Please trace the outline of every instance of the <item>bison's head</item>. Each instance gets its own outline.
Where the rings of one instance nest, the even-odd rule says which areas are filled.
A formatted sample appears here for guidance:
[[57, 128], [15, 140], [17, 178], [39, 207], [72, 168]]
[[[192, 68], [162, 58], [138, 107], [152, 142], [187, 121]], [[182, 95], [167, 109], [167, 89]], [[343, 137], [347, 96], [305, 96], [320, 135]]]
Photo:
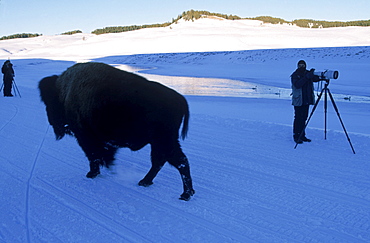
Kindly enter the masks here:
[[59, 98], [59, 91], [56, 85], [56, 82], [59, 76], [55, 75], [54, 76], [46, 77], [42, 79], [39, 83], [39, 87], [41, 99], [45, 104], [49, 123], [53, 126], [54, 131], [57, 140], [63, 138], [65, 134], [70, 134], [70, 130], [68, 128], [66, 121], [65, 115], [65, 111], [62, 103]]

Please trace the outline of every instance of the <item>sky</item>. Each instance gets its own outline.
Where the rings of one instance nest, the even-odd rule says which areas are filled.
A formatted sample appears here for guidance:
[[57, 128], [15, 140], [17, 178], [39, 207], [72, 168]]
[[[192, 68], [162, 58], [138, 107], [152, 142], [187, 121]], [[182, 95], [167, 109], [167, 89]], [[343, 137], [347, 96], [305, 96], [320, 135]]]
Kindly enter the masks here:
[[370, 20], [370, 0], [357, 0], [353, 1], [343, 0], [312, 0], [308, 1], [290, 0], [265, 0], [261, 1], [251, 0], [139, 0], [132, 1], [112, 0], [65, 0], [61, 1], [39, 0], [0, 0], [0, 37], [21, 33], [36, 33], [46, 35], [54, 35], [75, 30], [80, 30], [85, 33], [90, 33], [94, 30], [110, 26], [123, 26], [162, 23], [171, 21], [183, 12], [191, 9], [202, 10], [219, 13], [237, 15], [242, 18], [246, 17], [269, 16], [281, 18], [290, 21], [296, 19], [309, 19], [335, 21]]

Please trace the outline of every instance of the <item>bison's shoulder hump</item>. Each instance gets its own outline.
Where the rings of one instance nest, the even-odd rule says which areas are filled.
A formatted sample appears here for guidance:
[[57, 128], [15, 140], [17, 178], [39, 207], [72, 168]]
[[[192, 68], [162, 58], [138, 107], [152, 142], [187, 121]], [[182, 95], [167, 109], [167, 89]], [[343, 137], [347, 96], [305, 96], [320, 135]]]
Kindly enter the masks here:
[[78, 63], [67, 69], [61, 76], [63, 78], [59, 79], [63, 82], [70, 82], [72, 79], [75, 82], [81, 82], [96, 83], [99, 85], [111, 85], [115, 83], [120, 83], [124, 82], [128, 83], [135, 82], [147, 82], [148, 80], [141, 76], [119, 69], [107, 64], [98, 62], [89, 62], [87, 63]]

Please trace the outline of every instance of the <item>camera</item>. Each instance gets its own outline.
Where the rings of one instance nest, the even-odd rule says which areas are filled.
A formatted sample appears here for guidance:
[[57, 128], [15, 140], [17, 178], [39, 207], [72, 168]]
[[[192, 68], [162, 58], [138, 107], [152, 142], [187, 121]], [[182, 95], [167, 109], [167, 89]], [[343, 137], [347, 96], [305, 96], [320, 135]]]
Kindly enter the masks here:
[[337, 71], [332, 70], [318, 71], [315, 70], [314, 73], [314, 75], [318, 76], [320, 79], [325, 80], [333, 79], [337, 79], [339, 75], [339, 72]]

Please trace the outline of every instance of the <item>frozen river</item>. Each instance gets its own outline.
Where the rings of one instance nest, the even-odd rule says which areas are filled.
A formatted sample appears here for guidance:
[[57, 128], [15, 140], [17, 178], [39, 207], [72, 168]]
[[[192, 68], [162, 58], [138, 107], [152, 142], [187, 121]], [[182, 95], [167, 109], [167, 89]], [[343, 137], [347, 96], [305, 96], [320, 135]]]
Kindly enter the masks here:
[[[229, 79], [207, 78], [188, 77], [170, 76], [148, 74], [141, 72], [144, 69], [125, 65], [115, 65], [120, 69], [136, 73], [150, 80], [158, 82], [174, 89], [184, 95], [208, 96], [229, 97], [261, 98], [284, 99], [291, 99], [291, 89], [271, 86], [250, 82]], [[349, 102], [370, 103], [370, 97], [362, 96], [350, 96], [342, 94], [338, 94], [332, 93], [335, 101], [344, 102]], [[324, 85], [314, 93], [319, 94]]]

